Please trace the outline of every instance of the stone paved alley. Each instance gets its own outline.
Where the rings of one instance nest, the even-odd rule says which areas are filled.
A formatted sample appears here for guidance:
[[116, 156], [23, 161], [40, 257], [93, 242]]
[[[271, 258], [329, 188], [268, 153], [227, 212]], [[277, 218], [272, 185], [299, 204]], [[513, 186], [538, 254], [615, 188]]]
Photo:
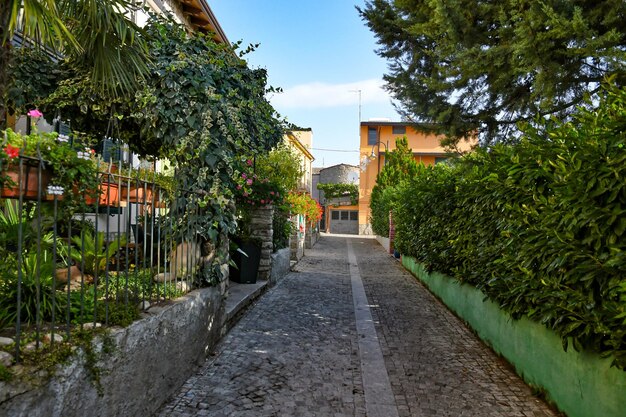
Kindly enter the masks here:
[[509, 366], [486, 347], [452, 314], [372, 239], [326, 235], [296, 266], [294, 271], [258, 300], [217, 347], [215, 354], [184, 385], [176, 396], [163, 406], [157, 415], [178, 417], [187, 416], [366, 416], [373, 417], [412, 416], [428, 417], [443, 416], [557, 416], [545, 403], [532, 395], [530, 389], [513, 372]]

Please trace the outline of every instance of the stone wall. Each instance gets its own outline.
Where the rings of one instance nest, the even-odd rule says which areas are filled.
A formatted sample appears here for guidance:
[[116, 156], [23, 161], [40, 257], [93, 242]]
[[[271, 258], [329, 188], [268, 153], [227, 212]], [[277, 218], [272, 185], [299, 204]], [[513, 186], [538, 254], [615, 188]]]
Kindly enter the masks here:
[[312, 225], [307, 223], [306, 227], [305, 236], [305, 249], [311, 249], [316, 244], [319, 239], [319, 223]]
[[271, 256], [273, 248], [273, 223], [272, 223], [274, 208], [270, 205], [253, 209], [251, 215], [251, 237], [261, 239], [261, 257], [257, 279], [262, 280], [266, 280], [270, 279], [271, 271]]
[[290, 269], [290, 256], [291, 248], [284, 248], [279, 250], [271, 255], [272, 265], [270, 278], [270, 282], [272, 285], [277, 283], [289, 273]]
[[50, 378], [24, 370], [25, 374], [29, 375], [28, 382], [0, 382], [0, 415], [16, 417], [74, 417], [91, 416], [104, 417], [127, 416], [150, 416], [178, 389], [204, 360], [219, 339], [224, 319], [224, 297], [226, 284], [223, 280], [218, 286], [196, 290], [164, 307], [151, 307], [145, 317], [126, 328], [111, 330], [114, 348], [110, 354], [102, 353], [103, 339], [96, 338], [93, 343], [100, 359], [96, 365], [102, 372], [100, 380], [101, 394], [96, 388], [87, 366], [84, 353], [80, 350]]
[[296, 215], [292, 217], [292, 221], [294, 225], [294, 231], [290, 238], [291, 260], [295, 261], [299, 261], [304, 255], [305, 239], [304, 240], [305, 231], [304, 220], [304, 216], [300, 215]]

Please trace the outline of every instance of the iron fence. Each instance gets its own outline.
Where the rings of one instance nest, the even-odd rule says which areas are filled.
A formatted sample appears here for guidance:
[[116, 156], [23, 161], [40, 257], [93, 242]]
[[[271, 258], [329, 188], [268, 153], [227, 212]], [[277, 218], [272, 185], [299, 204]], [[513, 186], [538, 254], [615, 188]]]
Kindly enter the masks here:
[[197, 280], [201, 251], [189, 224], [182, 224], [172, 216], [171, 191], [158, 181], [154, 170], [138, 170], [129, 166], [125, 168], [122, 151], [116, 164], [102, 164], [97, 171], [97, 191], [81, 196], [78, 210], [65, 208], [64, 199], [71, 193], [76, 196], [76, 190], [63, 188], [47, 182], [49, 164], [41, 157], [25, 156], [21, 151], [19, 156], [0, 168], [3, 175], [13, 170], [13, 176], [5, 182], [0, 200], [0, 336], [12, 339], [14, 344], [1, 348], [13, 354], [15, 362], [20, 363], [26, 355], [71, 340], [77, 331], [89, 328], [129, 324], [151, 305], [177, 297], [189, 291]]

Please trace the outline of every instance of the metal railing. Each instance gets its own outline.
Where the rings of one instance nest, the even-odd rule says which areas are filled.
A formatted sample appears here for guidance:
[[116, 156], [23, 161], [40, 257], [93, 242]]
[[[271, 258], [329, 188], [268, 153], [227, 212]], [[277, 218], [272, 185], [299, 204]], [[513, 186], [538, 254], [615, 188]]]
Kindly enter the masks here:
[[141, 179], [134, 168], [116, 170], [112, 165], [97, 173], [98, 189], [94, 196], [84, 196], [82, 209], [70, 213], [63, 205], [64, 197], [76, 190], [63, 190], [56, 186], [46, 184], [47, 164], [43, 159], [20, 155], [11, 162], [11, 167], [0, 165], [1, 175], [8, 175], [9, 168], [14, 170], [13, 177], [5, 182], [0, 202], [0, 336], [12, 338], [14, 344], [3, 349], [13, 354], [15, 363], [21, 363], [26, 355], [37, 355], [40, 349], [48, 349], [73, 338], [77, 330], [105, 326], [128, 325], [153, 304], [177, 297], [189, 291], [196, 282], [201, 256], [200, 246], [190, 226], [172, 218], [169, 192], [158, 183], [155, 174]]

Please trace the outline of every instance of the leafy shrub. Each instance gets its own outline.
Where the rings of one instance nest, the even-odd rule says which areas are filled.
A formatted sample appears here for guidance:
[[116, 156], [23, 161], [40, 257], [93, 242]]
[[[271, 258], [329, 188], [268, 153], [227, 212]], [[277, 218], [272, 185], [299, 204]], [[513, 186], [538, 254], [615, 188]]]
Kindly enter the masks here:
[[566, 350], [570, 340], [576, 349], [583, 348], [614, 356], [614, 365], [626, 368], [626, 181], [626, 90], [609, 88], [596, 111], [581, 109], [571, 122], [563, 123], [548, 121], [538, 128], [525, 127], [525, 135], [517, 145], [496, 145], [488, 151], [480, 150], [453, 163], [425, 169], [408, 183], [401, 185], [393, 205], [396, 223], [396, 245], [402, 253], [415, 257], [430, 269], [446, 273], [479, 288], [515, 318], [526, 316], [545, 325], [560, 335]]
[[275, 208], [273, 216], [273, 249], [275, 253], [278, 250], [289, 246], [289, 239], [293, 231], [293, 224], [290, 220], [289, 211], [280, 206]]
[[50, 254], [43, 250], [39, 258], [36, 253], [27, 253], [22, 260], [21, 271], [21, 301], [19, 311], [17, 306], [18, 290], [18, 280], [17, 261], [13, 259], [7, 260], [9, 265], [0, 272], [0, 329], [16, 323], [19, 313], [22, 324], [35, 324], [38, 319], [43, 321], [50, 320], [54, 314], [58, 317], [63, 317], [62, 300], [62, 293], [53, 291], [53, 267]]
[[385, 237], [389, 236], [389, 213], [392, 208], [392, 200], [397, 192], [396, 188], [391, 186], [384, 188], [375, 186], [372, 191], [370, 203], [371, 217], [371, 223], [373, 232], [377, 235]]
[[388, 160], [378, 176], [370, 198], [370, 204], [371, 216], [370, 220], [373, 230], [377, 235], [386, 237], [389, 236], [389, 212], [391, 209], [391, 200], [395, 191], [391, 190], [385, 193], [386, 188], [392, 188], [398, 186], [401, 182], [415, 178], [419, 171], [419, 166], [415, 160], [412, 151], [408, 146], [408, 142], [406, 137], [396, 138], [396, 148], [388, 154]]

